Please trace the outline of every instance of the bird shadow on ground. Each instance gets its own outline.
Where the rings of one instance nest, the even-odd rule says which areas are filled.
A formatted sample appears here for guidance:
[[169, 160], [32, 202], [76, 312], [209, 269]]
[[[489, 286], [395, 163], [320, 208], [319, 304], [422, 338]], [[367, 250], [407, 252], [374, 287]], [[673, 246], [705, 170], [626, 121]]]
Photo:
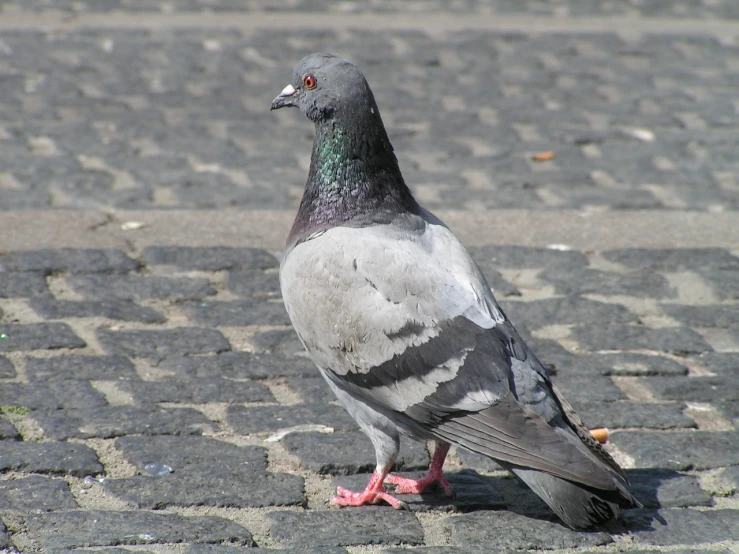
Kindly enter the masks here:
[[[689, 478], [675, 471], [657, 468], [649, 469], [625, 470], [630, 483], [630, 489], [637, 499], [643, 504], [643, 508], [627, 509], [623, 510], [621, 518], [604, 527], [610, 534], [623, 534], [629, 532], [654, 530], [655, 520], [665, 526], [666, 522], [656, 510], [672, 505], [670, 486], [673, 481], [681, 481]], [[518, 478], [506, 475], [483, 477], [501, 496], [507, 510], [533, 519], [560, 522], [543, 500], [542, 500]], [[666, 495], [661, 493], [662, 489], [667, 489]], [[710, 505], [710, 494], [706, 505]]]
[[[444, 473], [455, 492], [454, 498], [446, 496], [440, 487], [434, 486], [419, 494], [405, 494], [397, 496], [414, 512], [423, 512], [432, 510], [462, 513], [477, 511], [508, 511], [530, 518], [553, 522], [560, 522], [549, 507], [519, 479], [512, 475], [483, 475], [472, 469], [463, 469], [456, 472]], [[633, 492], [644, 508], [625, 510], [621, 520], [609, 524], [605, 530], [612, 534], [621, 534], [637, 531], [653, 531], [655, 520], [663, 525], [667, 524], [656, 511], [661, 508], [677, 506], [672, 500], [685, 488], [670, 486], [691, 477], [670, 470], [655, 468], [626, 471]], [[336, 477], [332, 482], [333, 487], [340, 486], [357, 491], [363, 490], [370, 478], [370, 473]], [[417, 479], [423, 476], [424, 472], [397, 472], [402, 477]], [[388, 485], [388, 490], [392, 495], [393, 487]]]

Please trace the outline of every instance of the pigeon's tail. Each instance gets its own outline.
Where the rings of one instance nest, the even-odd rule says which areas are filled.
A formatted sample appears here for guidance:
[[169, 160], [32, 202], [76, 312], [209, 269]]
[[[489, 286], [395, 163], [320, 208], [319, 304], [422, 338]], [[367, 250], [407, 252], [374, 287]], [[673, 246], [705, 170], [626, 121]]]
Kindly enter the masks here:
[[537, 495], [543, 499], [565, 524], [574, 529], [585, 529], [602, 525], [620, 517], [620, 508], [639, 507], [640, 503], [619, 482], [615, 490], [607, 491], [590, 488], [541, 471], [511, 466], [507, 468], [524, 481]]

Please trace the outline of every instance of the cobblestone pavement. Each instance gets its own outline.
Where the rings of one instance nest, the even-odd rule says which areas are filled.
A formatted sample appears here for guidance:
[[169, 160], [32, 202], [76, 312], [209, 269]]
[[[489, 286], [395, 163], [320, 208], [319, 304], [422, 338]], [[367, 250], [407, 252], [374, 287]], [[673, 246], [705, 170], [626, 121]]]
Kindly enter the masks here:
[[[243, 552], [474, 554], [478, 552], [739, 552], [739, 218], [732, 217], [739, 206], [739, 5], [735, 0], [359, 2], [232, 0], [0, 0], [0, 552], [212, 554]], [[337, 510], [326, 504], [337, 485], [362, 488], [374, 463], [371, 446], [324, 385], [293, 334], [280, 299], [277, 272], [279, 249], [306, 176], [313, 129], [299, 114], [266, 111], [304, 53], [323, 49], [349, 56], [366, 70], [408, 181], [424, 204], [440, 212], [465, 241], [509, 315], [555, 374], [554, 379], [589, 426], [611, 428], [610, 452], [622, 463], [644, 508], [627, 512], [624, 523], [602, 532], [577, 533], [560, 526], [538, 498], [488, 460], [456, 451], [446, 465], [457, 498], [432, 494], [409, 497], [410, 512], [380, 507]], [[417, 473], [430, 462], [425, 444], [405, 443], [397, 468]]]
[[[702, 32], [662, 32], [652, 19], [612, 20], [640, 33], [625, 38], [619, 30], [590, 33], [587, 18], [570, 32], [532, 34], [507, 28], [426, 32], [422, 19], [408, 18], [409, 29], [377, 30], [373, 23], [353, 29], [336, 25], [362, 25], [364, 13], [323, 27], [281, 26], [279, 16], [264, 16], [265, 29], [251, 13], [220, 16], [218, 28], [197, 26], [198, 18], [167, 14], [154, 28], [134, 26], [155, 16], [134, 10], [151, 9], [160, 2], [109, 2], [88, 0], [67, 5], [103, 11], [130, 4], [128, 15], [108, 15], [92, 20], [61, 15], [45, 27], [31, 14], [30, 23], [39, 27], [16, 30], [14, 11], [6, 4], [0, 48], [0, 205], [4, 208], [136, 208], [207, 207], [287, 208], [295, 205], [301, 194], [312, 137], [312, 128], [298, 112], [280, 118], [266, 111], [272, 98], [290, 77], [292, 67], [306, 52], [323, 49], [346, 55], [361, 65], [374, 89], [406, 177], [429, 208], [579, 208], [733, 210], [739, 208], [739, 106], [739, 44]], [[735, 15], [731, 30], [739, 29], [738, 2], [710, 2], [717, 16]], [[535, 162], [533, 155], [553, 151], [552, 160]], [[194, 10], [199, 4], [178, 1], [173, 7]], [[521, 8], [524, 2], [502, 2], [501, 9]], [[214, 3], [225, 9], [245, 2]], [[644, 11], [656, 1], [634, 3]], [[125, 19], [126, 29], [114, 27], [118, 17]], [[670, 16], [680, 3], [666, 2]], [[717, 24], [711, 20], [698, 29], [709, 30]], [[240, 17], [251, 26], [230, 25]], [[554, 18], [538, 17], [541, 28]], [[600, 2], [605, 9], [620, 3]], [[531, 2], [533, 13], [542, 2]], [[25, 1], [15, 7], [36, 5]]]

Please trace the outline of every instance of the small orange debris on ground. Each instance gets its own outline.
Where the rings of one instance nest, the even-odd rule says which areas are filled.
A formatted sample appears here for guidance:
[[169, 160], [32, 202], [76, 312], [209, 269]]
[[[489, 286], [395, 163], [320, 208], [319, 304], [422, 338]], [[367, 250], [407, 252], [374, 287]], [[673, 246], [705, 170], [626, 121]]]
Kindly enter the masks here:
[[609, 436], [609, 432], [607, 428], [599, 428], [590, 430], [590, 433], [593, 438], [601, 444], [605, 444], [608, 440]]
[[537, 153], [532, 156], [532, 160], [539, 162], [548, 161], [554, 159], [556, 155], [554, 151], [545, 151], [543, 152]]

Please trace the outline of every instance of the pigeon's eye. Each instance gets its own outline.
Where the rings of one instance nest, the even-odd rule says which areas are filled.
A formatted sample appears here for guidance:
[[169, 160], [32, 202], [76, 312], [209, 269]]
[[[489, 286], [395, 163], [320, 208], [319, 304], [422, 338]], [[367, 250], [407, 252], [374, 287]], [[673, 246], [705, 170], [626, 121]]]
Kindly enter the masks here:
[[317, 81], [315, 77], [311, 75], [307, 74], [305, 74], [302, 78], [302, 83], [304, 87], [308, 89], [312, 89], [316, 87], [317, 83]]

